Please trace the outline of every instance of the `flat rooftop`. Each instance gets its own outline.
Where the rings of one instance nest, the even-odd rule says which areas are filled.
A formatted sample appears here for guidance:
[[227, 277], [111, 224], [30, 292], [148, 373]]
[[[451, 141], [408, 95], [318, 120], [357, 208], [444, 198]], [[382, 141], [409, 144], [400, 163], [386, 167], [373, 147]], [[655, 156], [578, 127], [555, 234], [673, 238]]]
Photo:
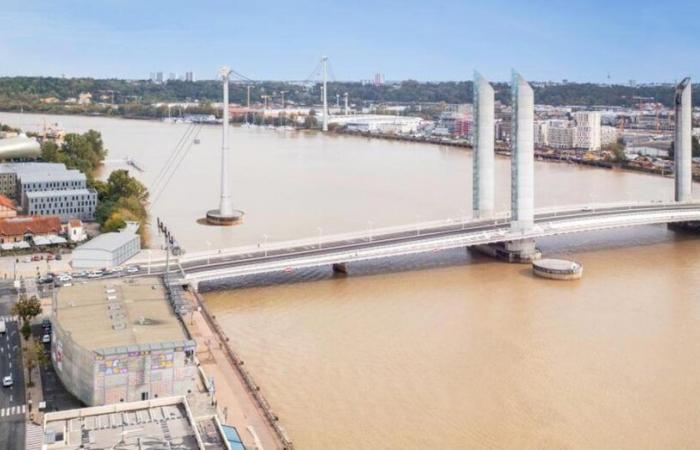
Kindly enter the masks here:
[[26, 194], [27, 198], [31, 199], [36, 198], [43, 198], [62, 197], [76, 195], [74, 196], [88, 195], [97, 191], [87, 188], [81, 188], [79, 189], [55, 190], [37, 191], [27, 192]]
[[115, 448], [126, 450], [161, 449], [226, 450], [219, 424], [212, 420], [203, 422], [193, 418], [189, 413], [184, 399], [172, 397], [147, 401], [88, 408], [46, 414], [44, 426], [44, 444], [46, 449]]
[[56, 315], [53, 319], [65, 332], [69, 332], [73, 341], [84, 349], [95, 351], [121, 347], [125, 349], [132, 346], [180, 346], [188, 339], [168, 301], [162, 282], [157, 276], [145, 278], [118, 278], [86, 281], [59, 288], [56, 297]]

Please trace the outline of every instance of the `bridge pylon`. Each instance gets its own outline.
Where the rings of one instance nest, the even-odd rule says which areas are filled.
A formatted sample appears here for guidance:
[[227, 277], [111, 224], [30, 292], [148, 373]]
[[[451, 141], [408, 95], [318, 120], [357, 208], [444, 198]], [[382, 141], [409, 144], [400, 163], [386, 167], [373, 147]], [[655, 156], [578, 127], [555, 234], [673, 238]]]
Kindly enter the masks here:
[[[512, 95], [513, 127], [511, 142], [511, 231], [524, 234], [531, 232], [534, 226], [534, 92], [530, 84], [517, 72], [513, 70], [511, 86]], [[531, 238], [524, 238], [520, 240], [515, 240], [479, 247], [480, 251], [510, 262], [529, 262], [540, 257], [540, 253], [536, 246], [535, 240]]]
[[494, 108], [495, 96], [493, 86], [480, 74], [475, 71], [473, 83], [474, 114], [475, 122], [473, 145], [473, 200], [473, 218], [488, 218], [492, 216], [494, 211], [495, 185], [495, 163], [494, 144], [495, 140], [494, 125], [495, 112]]

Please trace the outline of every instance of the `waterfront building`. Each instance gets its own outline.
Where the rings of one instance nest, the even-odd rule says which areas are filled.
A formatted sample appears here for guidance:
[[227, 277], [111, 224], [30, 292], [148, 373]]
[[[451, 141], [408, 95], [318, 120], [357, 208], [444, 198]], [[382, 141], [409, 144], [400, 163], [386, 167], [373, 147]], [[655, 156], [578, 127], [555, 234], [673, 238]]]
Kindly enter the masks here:
[[534, 128], [534, 135], [535, 145], [540, 146], [548, 146], [548, 135], [549, 123], [546, 121], [535, 121]]
[[58, 215], [64, 223], [73, 218], [90, 221], [94, 219], [97, 203], [97, 191], [88, 188], [85, 174], [75, 169], [68, 170], [63, 164], [38, 164], [32, 165], [18, 164], [11, 167], [6, 171], [14, 172], [16, 180], [15, 197], [24, 213], [30, 215]]
[[137, 450], [142, 449], [215, 450], [240, 450], [244, 449], [236, 429], [229, 426], [222, 425], [217, 415], [209, 415], [197, 416], [192, 406], [183, 395], [149, 400], [114, 404], [108, 406], [90, 407], [45, 413], [43, 417], [43, 428], [41, 448], [45, 450], [67, 450], [86, 448]]
[[575, 125], [573, 148], [582, 149], [590, 151], [596, 151], [601, 149], [601, 116], [600, 112], [595, 111], [593, 112], [577, 112], [573, 114]]
[[603, 147], [617, 142], [619, 135], [618, 128], [611, 126], [601, 126], [601, 147]]
[[94, 221], [97, 202], [97, 194], [96, 190], [83, 188], [83, 189], [37, 191], [26, 192], [23, 197], [24, 211], [27, 215], [58, 215], [62, 222], [66, 222], [73, 218], [89, 221]]
[[95, 269], [118, 266], [127, 261], [140, 252], [140, 236], [136, 233], [140, 224], [129, 222], [125, 228], [117, 232], [103, 233], [86, 243], [79, 246], [73, 251], [72, 266], [76, 269]]
[[382, 115], [353, 115], [349, 116], [334, 116], [329, 119], [329, 123], [345, 126], [348, 131], [369, 132], [394, 133], [415, 133], [424, 121], [419, 117]]
[[17, 176], [20, 172], [61, 170], [66, 168], [63, 164], [53, 163], [23, 162], [25, 163], [0, 163], [0, 194], [4, 195], [15, 200], [21, 200], [17, 195]]
[[571, 127], [568, 121], [556, 120], [548, 121], [547, 130], [547, 145], [554, 148], [563, 149], [569, 149], [573, 148], [574, 141], [575, 129]]
[[195, 342], [188, 339], [178, 318], [168, 303], [165, 289], [159, 277], [94, 280], [53, 290], [51, 358], [56, 373], [68, 390], [86, 405], [92, 406], [161, 398], [176, 395], [186, 395], [194, 390], [197, 371], [195, 360]]

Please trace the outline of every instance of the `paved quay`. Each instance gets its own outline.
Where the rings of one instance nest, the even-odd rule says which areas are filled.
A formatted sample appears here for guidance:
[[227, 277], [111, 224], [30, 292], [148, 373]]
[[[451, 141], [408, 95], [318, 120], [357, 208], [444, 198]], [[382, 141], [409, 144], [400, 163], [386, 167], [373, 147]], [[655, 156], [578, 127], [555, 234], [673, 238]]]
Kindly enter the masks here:
[[[183, 318], [192, 338], [197, 344], [197, 357], [203, 370], [208, 378], [214, 378], [215, 394], [220, 419], [225, 419], [225, 423], [236, 426], [246, 448], [259, 449], [280, 449], [284, 448], [246, 384], [238, 370], [229, 362], [224, 348], [226, 344], [222, 342], [217, 334], [210, 326], [202, 312], [195, 310]], [[190, 302], [198, 303], [194, 296], [188, 294]]]

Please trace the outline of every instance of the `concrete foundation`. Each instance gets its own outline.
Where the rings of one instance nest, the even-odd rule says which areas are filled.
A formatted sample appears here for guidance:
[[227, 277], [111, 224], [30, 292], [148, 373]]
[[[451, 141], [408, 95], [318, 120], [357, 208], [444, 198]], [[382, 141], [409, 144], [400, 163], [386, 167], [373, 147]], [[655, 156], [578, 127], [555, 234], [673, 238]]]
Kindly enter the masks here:
[[536, 241], [533, 239], [524, 239], [522, 240], [476, 246], [473, 248], [481, 253], [512, 263], [529, 263], [540, 258], [541, 254], [540, 250], [536, 247]]

